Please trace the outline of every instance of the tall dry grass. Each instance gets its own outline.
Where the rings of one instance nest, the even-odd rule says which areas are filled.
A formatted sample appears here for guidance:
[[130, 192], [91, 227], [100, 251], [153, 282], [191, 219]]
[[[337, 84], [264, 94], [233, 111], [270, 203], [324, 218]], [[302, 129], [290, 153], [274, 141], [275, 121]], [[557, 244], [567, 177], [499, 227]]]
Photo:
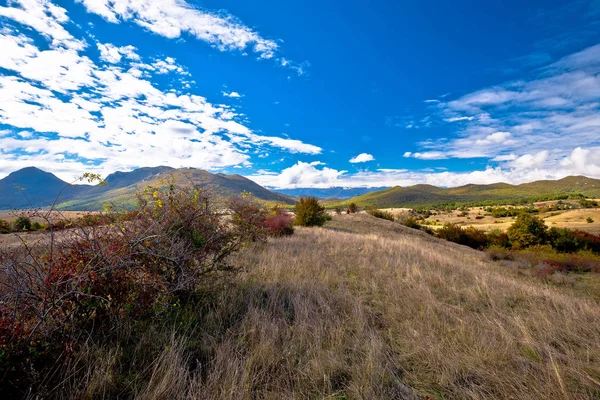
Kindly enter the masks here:
[[600, 397], [600, 304], [571, 291], [543, 284], [485, 259], [482, 253], [434, 238], [387, 221], [357, 214], [338, 216], [324, 228], [299, 228], [294, 236], [270, 241], [238, 254], [233, 263], [243, 270], [231, 282], [226, 283], [218, 294], [210, 292], [194, 307], [184, 306], [176, 318], [125, 330], [119, 343], [101, 344], [92, 342], [62, 369], [64, 384], [48, 395], [66, 398], [114, 398], [165, 399], [186, 398], [215, 399], [377, 399], [429, 398], [488, 399], [591, 399]]

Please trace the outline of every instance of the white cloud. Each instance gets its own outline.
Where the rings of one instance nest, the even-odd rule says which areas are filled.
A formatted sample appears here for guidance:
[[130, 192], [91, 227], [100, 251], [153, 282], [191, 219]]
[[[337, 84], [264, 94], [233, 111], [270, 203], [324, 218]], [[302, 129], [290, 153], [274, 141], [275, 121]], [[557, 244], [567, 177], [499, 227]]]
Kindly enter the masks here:
[[353, 174], [329, 168], [318, 169], [316, 165], [301, 162], [277, 174], [260, 174], [247, 177], [262, 185], [280, 189], [288, 188], [309, 187], [325, 188], [334, 186], [351, 187], [409, 186], [419, 184], [428, 184], [440, 187], [454, 187], [469, 184], [489, 184], [501, 182], [516, 184], [546, 179], [559, 179], [571, 175], [583, 175], [600, 178], [600, 147], [593, 148], [575, 148], [556, 168], [535, 168], [541, 164], [540, 160], [548, 155], [536, 154], [524, 158], [519, 162], [521, 166], [528, 166], [523, 168], [508, 165], [504, 168], [496, 167], [462, 173], [454, 172], [429, 172], [411, 171], [403, 169], [380, 169], [376, 171], [364, 171]]
[[495, 132], [495, 133], [488, 135], [483, 139], [477, 139], [475, 143], [480, 146], [484, 146], [502, 143], [507, 144], [507, 143], [512, 135], [508, 132]]
[[546, 160], [548, 156], [548, 151], [544, 150], [534, 154], [526, 154], [515, 159], [511, 164], [515, 169], [535, 169], [542, 168], [545, 164]]
[[[46, 37], [50, 45], [38, 43], [8, 27], [0, 31], [0, 67], [10, 70], [13, 74], [0, 76], [0, 123], [12, 127], [9, 133], [0, 136], [0, 174], [28, 165], [34, 165], [62, 175], [67, 180], [86, 171], [109, 173], [115, 170], [164, 164], [176, 167], [216, 168], [246, 166], [250, 164], [250, 149], [277, 148], [290, 152], [320, 153], [323, 149], [296, 139], [258, 135], [241, 122], [243, 117], [227, 106], [212, 103], [206, 98], [183, 90], [187, 85], [180, 79], [174, 83], [182, 85], [179, 90], [161, 89], [153, 80], [153, 75], [174, 71], [182, 75], [188, 74], [173, 58], [167, 57], [149, 64], [144, 62], [132, 46], [118, 47], [109, 43], [99, 43], [100, 58], [107, 63], [97, 64], [85, 55], [83, 41], [74, 38], [62, 25], [70, 23], [65, 10], [46, 1], [21, 0], [9, 3], [15, 7], [0, 7], [0, 15], [10, 20], [26, 24]], [[124, 59], [136, 61], [124, 67]], [[25, 129], [32, 134], [18, 134]]]
[[[418, 152], [412, 153], [408, 156], [415, 158], [425, 160], [432, 160], [447, 159], [448, 155], [444, 152], [436, 151], [429, 151], [427, 152]], [[406, 158], [406, 154], [405, 152], [405, 156]]]
[[445, 120], [448, 122], [452, 122], [467, 121], [471, 121], [476, 117], [470, 116], [462, 116], [460, 117], [452, 117]]
[[85, 41], [76, 39], [61, 25], [69, 21], [66, 9], [55, 5], [47, 0], [13, 0], [9, 2], [12, 7], [0, 7], [0, 16], [13, 20], [29, 27], [35, 30], [48, 39], [52, 48], [62, 47], [72, 50], [81, 50], [86, 47]]
[[89, 12], [97, 14], [110, 22], [131, 21], [156, 34], [169, 38], [179, 38], [185, 33], [206, 42], [223, 51], [228, 50], [238, 50], [242, 51], [250, 48], [262, 58], [272, 58], [279, 47], [276, 41], [264, 38], [250, 28], [244, 25], [231, 16], [224, 16], [216, 14], [197, 8], [183, 0], [122, 0], [118, 1], [108, 0], [76, 0], [84, 5]]
[[354, 157], [349, 160], [350, 163], [362, 163], [372, 161], [376, 159], [370, 154], [366, 153], [362, 153]]
[[579, 147], [572, 151], [570, 155], [562, 160], [561, 165], [564, 167], [569, 169], [573, 174], [600, 177], [600, 147], [586, 149]]
[[279, 174], [259, 175], [249, 177], [262, 185], [273, 186], [281, 188], [326, 187], [334, 186], [338, 178], [346, 172], [333, 169], [327, 167], [317, 168], [321, 163], [319, 162], [307, 163], [299, 161], [296, 164], [283, 170]]
[[[536, 70], [537, 76], [527, 79], [512, 81], [479, 90], [452, 100], [445, 100], [428, 109], [438, 124], [460, 122], [448, 126], [455, 130], [452, 138], [445, 139], [424, 140], [410, 156], [429, 159], [481, 157], [500, 163], [511, 161], [523, 168], [530, 164], [534, 167], [554, 168], [575, 147], [594, 147], [600, 145], [600, 44], [570, 55], [548, 66]], [[505, 158], [506, 154], [514, 155], [514, 159]], [[541, 157], [543, 151], [547, 152], [547, 158]]]
[[223, 91], [222, 94], [224, 97], [235, 98], [240, 98], [243, 96], [239, 94], [240, 93], [234, 91], [230, 92]]
[[510, 154], [506, 155], [500, 155], [493, 158], [492, 161], [500, 162], [505, 161], [512, 161], [516, 159], [518, 157], [514, 154]]
[[123, 57], [132, 60], [139, 60], [140, 58], [136, 52], [136, 48], [133, 46], [128, 46], [118, 47], [113, 45], [109, 43], [104, 44], [102, 43], [97, 43], [98, 50], [100, 51], [100, 59], [106, 62], [116, 64], [120, 63]]

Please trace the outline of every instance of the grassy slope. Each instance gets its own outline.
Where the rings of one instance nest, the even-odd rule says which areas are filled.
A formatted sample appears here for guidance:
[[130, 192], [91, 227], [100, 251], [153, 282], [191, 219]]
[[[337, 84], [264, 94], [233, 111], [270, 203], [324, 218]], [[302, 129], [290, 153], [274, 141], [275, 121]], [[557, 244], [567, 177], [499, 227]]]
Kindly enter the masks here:
[[232, 261], [243, 271], [218, 293], [199, 305], [182, 311], [177, 322], [170, 325], [160, 321], [135, 337], [130, 331], [123, 340], [128, 348], [116, 343], [103, 347], [91, 346], [79, 365], [87, 378], [69, 384], [72, 396], [78, 390], [108, 398], [120, 387], [138, 398], [282, 399], [303, 398], [362, 399], [392, 399], [411, 398], [411, 392], [428, 398], [529, 399], [597, 398], [600, 392], [600, 305], [571, 288], [552, 287], [485, 259], [484, 254], [363, 214], [336, 216], [325, 228], [299, 229], [294, 236], [247, 249]]
[[107, 191], [72, 200], [61, 204], [60, 209], [79, 210], [100, 210], [104, 204], [114, 204], [126, 208], [132, 208], [136, 203], [135, 193], [148, 186], [161, 187], [167, 187], [170, 183], [172, 178], [177, 184], [184, 185], [189, 183], [202, 186], [218, 195], [227, 196], [237, 195], [248, 191], [261, 200], [269, 202], [277, 202], [287, 204], [293, 204], [291, 197], [272, 192], [260, 186], [254, 182], [238, 175], [213, 174], [203, 170], [191, 169], [179, 169], [169, 173], [161, 174], [159, 177], [121, 188], [111, 190], [109, 186]]
[[355, 202], [360, 205], [371, 205], [381, 208], [406, 206], [411, 207], [439, 204], [450, 202], [480, 202], [488, 200], [495, 201], [513, 201], [532, 198], [540, 196], [564, 194], [583, 194], [589, 197], [600, 197], [600, 180], [577, 176], [579, 177], [569, 177], [555, 181], [539, 181], [518, 185], [512, 185], [501, 183], [486, 185], [468, 185], [460, 187], [447, 189], [426, 185], [417, 185], [409, 187], [397, 187], [356, 197], [347, 202]]

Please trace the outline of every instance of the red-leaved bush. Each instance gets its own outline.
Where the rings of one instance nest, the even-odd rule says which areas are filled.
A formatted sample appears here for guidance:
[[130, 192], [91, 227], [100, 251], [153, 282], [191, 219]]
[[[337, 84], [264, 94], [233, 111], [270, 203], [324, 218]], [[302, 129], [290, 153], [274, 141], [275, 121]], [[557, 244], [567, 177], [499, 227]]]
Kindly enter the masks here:
[[217, 272], [231, 270], [226, 258], [247, 243], [265, 239], [267, 212], [250, 202], [242, 201], [234, 204], [229, 218], [208, 192], [194, 188], [178, 188], [172, 185], [166, 190], [149, 188], [138, 196], [139, 206], [136, 211], [125, 214], [123, 219], [119, 214], [89, 214], [63, 226], [63, 230], [54, 229], [45, 236], [47, 240], [30, 244], [26, 242], [18, 249], [0, 251], [0, 387], [11, 386], [20, 394], [32, 375], [38, 375], [58, 357], [69, 357], [85, 335], [92, 333], [109, 336], [122, 319], [151, 318], [193, 295], [199, 286], [207, 284]]
[[270, 235], [275, 236], [283, 236], [292, 235], [294, 232], [294, 217], [293, 215], [282, 210], [278, 208], [274, 212], [274, 214], [267, 217], [263, 224], [267, 230]]

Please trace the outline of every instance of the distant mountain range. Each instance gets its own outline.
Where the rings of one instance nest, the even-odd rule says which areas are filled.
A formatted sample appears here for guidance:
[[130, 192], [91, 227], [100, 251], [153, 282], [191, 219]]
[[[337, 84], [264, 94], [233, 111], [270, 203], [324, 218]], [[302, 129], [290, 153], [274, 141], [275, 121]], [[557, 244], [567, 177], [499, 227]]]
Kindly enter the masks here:
[[517, 185], [502, 183], [483, 185], [471, 184], [453, 188], [441, 188], [429, 185], [418, 185], [407, 187], [396, 187], [355, 197], [345, 202], [354, 202], [362, 206], [374, 206], [379, 208], [400, 207], [414, 207], [456, 203], [508, 202], [523, 200], [532, 200], [565, 195], [583, 195], [589, 198], [600, 198], [600, 180], [579, 176], [572, 176], [557, 180], [545, 180]]
[[587, 197], [600, 198], [600, 180], [579, 176], [573, 176], [554, 181], [547, 180], [515, 185], [500, 183], [485, 185], [472, 184], [454, 188], [441, 188], [429, 185], [418, 185], [407, 187], [377, 188], [352, 188], [334, 187], [326, 189], [289, 189], [278, 193], [265, 188], [251, 180], [239, 175], [214, 174], [203, 170], [189, 168], [179, 169], [164, 166], [138, 169], [129, 172], [116, 172], [106, 177], [107, 186], [71, 185], [52, 174], [33, 167], [28, 167], [12, 173], [0, 181], [0, 210], [45, 207], [55, 204], [62, 210], [101, 210], [104, 204], [114, 204], [127, 208], [133, 207], [136, 201], [135, 194], [147, 186], [164, 187], [173, 179], [177, 184], [188, 184], [199, 185], [210, 190], [217, 195], [226, 197], [247, 192], [264, 201], [294, 204], [296, 197], [313, 196], [325, 199], [335, 198], [344, 203], [354, 202], [362, 206], [389, 207], [413, 207], [455, 203], [509, 202], [527, 199], [532, 200], [563, 195], [583, 195]]
[[340, 199], [342, 200], [390, 188], [388, 187], [360, 187], [356, 188], [334, 187], [329, 188], [308, 188], [286, 189], [277, 189], [277, 192], [296, 197], [312, 196], [321, 199]]
[[192, 184], [201, 186], [212, 191], [217, 195], [228, 196], [249, 192], [260, 200], [293, 204], [295, 200], [289, 196], [273, 192], [240, 175], [213, 174], [207, 171], [189, 168], [179, 169], [163, 166], [159, 167], [142, 168], [129, 172], [116, 172], [106, 177], [107, 186], [71, 185], [52, 174], [33, 167], [28, 167], [12, 173], [0, 181], [0, 210], [45, 207], [55, 204], [62, 210], [98, 210], [108, 203], [130, 208], [135, 205], [135, 193], [149, 185], [160, 187], [165, 186], [172, 178], [178, 184]]

